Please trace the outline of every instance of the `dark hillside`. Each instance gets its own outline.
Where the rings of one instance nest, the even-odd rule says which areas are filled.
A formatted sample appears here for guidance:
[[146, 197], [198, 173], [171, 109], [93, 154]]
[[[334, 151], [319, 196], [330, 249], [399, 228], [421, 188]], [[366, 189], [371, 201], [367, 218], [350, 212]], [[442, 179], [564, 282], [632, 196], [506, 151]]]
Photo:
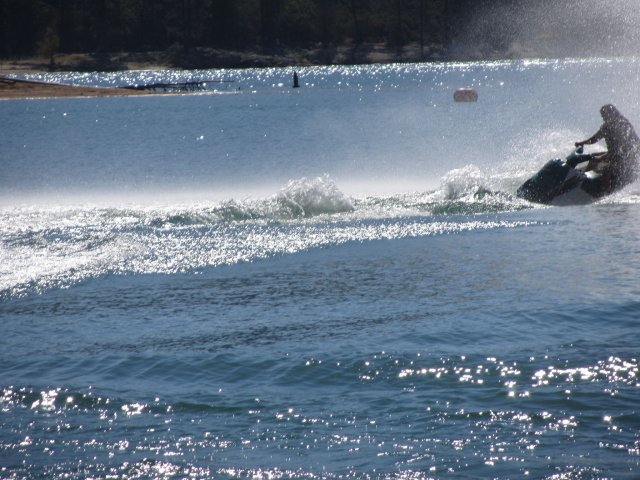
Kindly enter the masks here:
[[636, 27], [640, 16], [633, 0], [604, 1], [594, 0], [560, 0], [551, 2], [519, 0], [0, 0], [0, 59], [14, 59], [38, 56], [49, 60], [53, 69], [59, 56], [71, 54], [91, 54], [86, 67], [118, 68], [112, 63], [113, 53], [163, 52], [162, 63], [174, 66], [249, 66], [254, 58], [261, 65], [273, 57], [275, 63], [354, 63], [374, 61], [377, 57], [361, 53], [376, 48], [384, 52], [383, 59], [392, 58], [399, 61], [466, 60], [536, 56], [636, 55], [640, 36]]

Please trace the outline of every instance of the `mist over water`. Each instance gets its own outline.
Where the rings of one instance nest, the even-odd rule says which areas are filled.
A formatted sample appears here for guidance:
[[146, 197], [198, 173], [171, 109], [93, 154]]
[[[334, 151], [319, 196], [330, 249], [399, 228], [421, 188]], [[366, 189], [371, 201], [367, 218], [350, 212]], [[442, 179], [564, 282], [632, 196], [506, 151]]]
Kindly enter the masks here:
[[502, 58], [506, 57], [555, 58], [580, 57], [584, 58], [605, 57], [636, 56], [640, 47], [640, 34], [637, 28], [640, 18], [637, 2], [633, 0], [561, 0], [552, 2], [523, 2], [519, 1], [471, 2], [462, 13], [461, 24], [451, 46], [449, 54], [463, 58]]

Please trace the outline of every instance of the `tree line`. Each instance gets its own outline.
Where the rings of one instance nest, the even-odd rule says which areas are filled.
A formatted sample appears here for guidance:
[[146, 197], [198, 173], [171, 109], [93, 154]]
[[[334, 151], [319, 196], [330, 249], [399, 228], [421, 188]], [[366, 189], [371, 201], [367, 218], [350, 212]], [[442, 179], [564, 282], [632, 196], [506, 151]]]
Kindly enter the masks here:
[[178, 44], [181, 48], [206, 47], [227, 49], [328, 46], [352, 43], [356, 45], [366, 42], [384, 42], [391, 47], [398, 47], [414, 41], [424, 45], [446, 45], [469, 11], [480, 3], [508, 3], [512, 0], [179, 0], [0, 0], [0, 55], [6, 58], [61, 53], [139, 52], [165, 50]]

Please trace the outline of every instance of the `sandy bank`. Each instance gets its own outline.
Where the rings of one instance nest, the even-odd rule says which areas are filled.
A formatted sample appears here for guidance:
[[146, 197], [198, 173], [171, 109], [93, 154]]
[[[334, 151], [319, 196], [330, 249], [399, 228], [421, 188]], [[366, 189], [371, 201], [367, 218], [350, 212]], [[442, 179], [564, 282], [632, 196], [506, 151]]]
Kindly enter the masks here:
[[117, 96], [142, 95], [148, 94], [151, 92], [117, 88], [85, 87], [45, 83], [12, 79], [4, 77], [0, 77], [0, 99], [52, 98], [63, 97], [84, 97]]

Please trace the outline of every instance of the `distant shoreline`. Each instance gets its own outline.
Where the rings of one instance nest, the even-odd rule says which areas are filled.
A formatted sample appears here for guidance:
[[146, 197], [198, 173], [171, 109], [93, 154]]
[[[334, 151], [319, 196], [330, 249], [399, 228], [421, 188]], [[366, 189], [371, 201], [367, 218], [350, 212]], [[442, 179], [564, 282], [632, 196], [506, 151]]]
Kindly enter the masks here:
[[138, 90], [89, 86], [74, 86], [19, 80], [13, 78], [22, 74], [61, 72], [109, 72], [138, 70], [227, 69], [383, 64], [400, 63], [418, 63], [461, 62], [509, 60], [545, 58], [532, 49], [514, 46], [505, 52], [493, 52], [489, 55], [468, 51], [457, 54], [446, 50], [442, 45], [434, 44], [422, 46], [415, 42], [400, 48], [389, 47], [386, 43], [379, 42], [305, 49], [285, 47], [257, 48], [242, 50], [225, 50], [202, 47], [193, 48], [187, 51], [183, 49], [169, 49], [165, 51], [127, 52], [104, 54], [79, 53], [54, 55], [52, 63], [50, 58], [39, 57], [0, 59], [0, 99], [115, 96], [147, 95], [157, 93], [149, 90]]
[[139, 70], [194, 69], [223, 69], [285, 67], [387, 63], [432, 61], [443, 60], [443, 51], [437, 46], [422, 47], [416, 43], [397, 49], [389, 48], [383, 43], [368, 43], [368, 44], [309, 49], [277, 48], [268, 49], [224, 50], [205, 48], [193, 48], [187, 52], [171, 50], [154, 52], [99, 54], [57, 54], [51, 59], [40, 57], [13, 59], [0, 59], [0, 99], [115, 96], [143, 95], [155, 92], [125, 89], [62, 85], [31, 81], [16, 80], [12, 77], [17, 74], [64, 71], [96, 72]]

